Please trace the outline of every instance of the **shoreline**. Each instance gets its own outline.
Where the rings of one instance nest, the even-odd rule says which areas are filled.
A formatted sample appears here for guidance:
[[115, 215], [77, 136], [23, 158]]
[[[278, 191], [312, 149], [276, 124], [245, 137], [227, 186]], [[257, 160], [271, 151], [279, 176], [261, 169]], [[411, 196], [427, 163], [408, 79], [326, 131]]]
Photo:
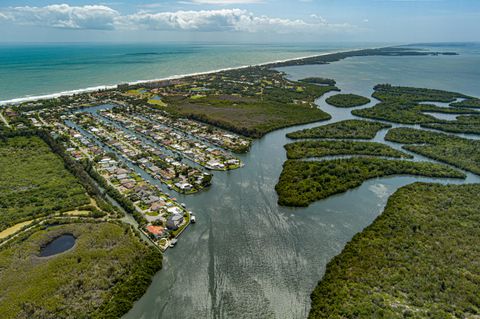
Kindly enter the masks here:
[[0, 107], [13, 104], [15, 105], [26, 102], [56, 98], [64, 96], [72, 96], [76, 94], [88, 93], [106, 90], [115, 89], [120, 84], [134, 85], [152, 83], [160, 81], [181, 79], [193, 76], [213, 74], [225, 71], [238, 70], [244, 69], [250, 67], [264, 66], [272, 64], [282, 63], [294, 61], [341, 53], [354, 52], [362, 50], [384, 48], [382, 47], [376, 47], [372, 48], [358, 48], [328, 52], [295, 58], [284, 59], [248, 65], [244, 65], [236, 67], [230, 67], [206, 71], [175, 75], [166, 77], [146, 80], [138, 80], [130, 82], [120, 83], [109, 85], [102, 85], [91, 87], [76, 89], [41, 95], [20, 97], [7, 100], [0, 100]]

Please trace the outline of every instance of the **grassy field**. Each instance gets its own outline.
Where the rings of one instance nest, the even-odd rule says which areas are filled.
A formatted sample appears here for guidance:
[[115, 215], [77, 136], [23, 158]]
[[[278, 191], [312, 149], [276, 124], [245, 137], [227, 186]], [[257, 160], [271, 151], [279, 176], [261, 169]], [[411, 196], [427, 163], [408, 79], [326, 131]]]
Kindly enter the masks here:
[[[130, 309], [134, 301], [142, 295], [148, 286], [154, 273], [161, 269], [162, 255], [154, 248], [147, 246], [132, 234], [128, 226], [111, 223], [75, 223], [54, 226], [25, 235], [19, 240], [0, 250], [0, 311], [2, 318], [117, 318]], [[40, 248], [62, 234], [73, 234], [76, 238], [76, 243], [73, 248], [63, 253], [48, 257], [39, 257]]]
[[480, 185], [446, 185], [415, 183], [398, 190], [389, 200], [383, 214], [376, 219], [373, 224], [357, 235], [346, 246], [343, 251], [328, 264], [325, 275], [311, 295], [312, 305], [309, 318], [426, 318], [477, 318], [480, 311], [480, 247], [478, 243], [480, 224]]
[[408, 128], [396, 128], [390, 130], [385, 137], [386, 140], [410, 145], [403, 146], [404, 149], [426, 156], [472, 172], [480, 175], [480, 141], [467, 139], [447, 134]]
[[364, 105], [370, 102], [370, 99], [365, 97], [353, 94], [338, 94], [327, 98], [326, 101], [329, 104], [337, 107], [341, 107], [346, 108]]
[[340, 159], [325, 161], [306, 161], [288, 160], [284, 163], [282, 172], [275, 188], [279, 197], [278, 204], [285, 206], [307, 206], [311, 203], [359, 186], [365, 181], [372, 178], [395, 175], [411, 175], [431, 177], [442, 177], [465, 178], [464, 174], [445, 165], [423, 162], [416, 162], [401, 160], [391, 160], [369, 157], [365, 158]]
[[287, 137], [294, 139], [313, 138], [323, 138], [346, 139], [370, 139], [374, 138], [378, 131], [385, 128], [390, 128], [390, 125], [378, 122], [359, 120], [347, 120], [339, 122], [298, 131], [287, 134]]
[[379, 156], [399, 158], [412, 158], [412, 156], [400, 151], [394, 149], [389, 146], [380, 143], [372, 142], [346, 141], [303, 141], [287, 144], [284, 146], [287, 152], [287, 159], [298, 159], [312, 157], [320, 157], [338, 155], [364, 155]]
[[83, 205], [87, 205], [91, 202], [84, 188], [72, 174], [66, 170], [62, 160], [50, 150], [48, 146], [39, 137], [13, 137], [0, 142], [0, 231], [22, 221], [44, 215], [71, 210]]

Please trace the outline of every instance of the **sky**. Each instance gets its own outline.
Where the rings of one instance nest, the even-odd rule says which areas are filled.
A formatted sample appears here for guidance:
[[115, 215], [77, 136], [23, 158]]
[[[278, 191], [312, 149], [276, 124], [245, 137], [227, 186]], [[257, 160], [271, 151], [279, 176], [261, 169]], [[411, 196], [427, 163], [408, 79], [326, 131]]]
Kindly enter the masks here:
[[161, 0], [139, 0], [135, 1], [117, 0], [64, 1], [60, 0], [0, 0], [0, 42], [168, 42], [172, 41], [187, 42], [322, 42], [378, 42], [401, 43], [426, 42], [457, 42], [480, 41], [480, 0]]

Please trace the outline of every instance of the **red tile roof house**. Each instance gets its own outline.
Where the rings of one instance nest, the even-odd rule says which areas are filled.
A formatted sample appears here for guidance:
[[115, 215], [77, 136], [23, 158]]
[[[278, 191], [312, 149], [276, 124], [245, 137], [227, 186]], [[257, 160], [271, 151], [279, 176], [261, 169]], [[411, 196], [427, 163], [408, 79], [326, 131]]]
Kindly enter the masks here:
[[164, 230], [164, 228], [160, 226], [149, 225], [148, 227], [147, 225], [147, 231], [153, 235], [157, 238], [161, 236], [163, 234]]

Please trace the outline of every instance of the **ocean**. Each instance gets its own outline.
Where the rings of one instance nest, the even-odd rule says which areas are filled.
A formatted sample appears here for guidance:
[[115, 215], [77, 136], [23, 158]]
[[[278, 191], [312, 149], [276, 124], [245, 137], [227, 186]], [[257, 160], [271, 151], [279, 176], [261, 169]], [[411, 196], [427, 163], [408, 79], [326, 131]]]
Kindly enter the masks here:
[[84, 44], [0, 44], [0, 101], [15, 100], [58, 93], [111, 86], [120, 83], [149, 80], [263, 63], [349, 49], [381, 46], [377, 44], [350, 43], [352, 44], [307, 44], [297, 45], [273, 44], [269, 45], [249, 44]]

